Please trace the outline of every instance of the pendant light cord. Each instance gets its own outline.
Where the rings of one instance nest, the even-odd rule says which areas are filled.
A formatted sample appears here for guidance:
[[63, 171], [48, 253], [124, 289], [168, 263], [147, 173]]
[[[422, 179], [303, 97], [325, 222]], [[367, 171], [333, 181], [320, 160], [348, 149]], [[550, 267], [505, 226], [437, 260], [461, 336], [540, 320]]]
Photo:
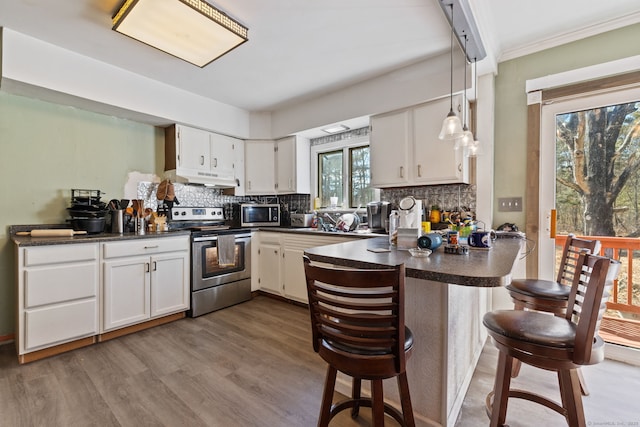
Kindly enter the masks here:
[[454, 10], [454, 6], [451, 2], [451, 26], [450, 49], [450, 111], [453, 112], [453, 48], [454, 26], [454, 15], [453, 17]]
[[464, 60], [465, 64], [464, 69], [464, 92], [463, 103], [464, 101], [463, 108], [463, 130], [468, 129], [467, 126], [467, 82], [466, 78], [467, 64], [467, 39], [468, 37], [465, 33], [464, 38]]

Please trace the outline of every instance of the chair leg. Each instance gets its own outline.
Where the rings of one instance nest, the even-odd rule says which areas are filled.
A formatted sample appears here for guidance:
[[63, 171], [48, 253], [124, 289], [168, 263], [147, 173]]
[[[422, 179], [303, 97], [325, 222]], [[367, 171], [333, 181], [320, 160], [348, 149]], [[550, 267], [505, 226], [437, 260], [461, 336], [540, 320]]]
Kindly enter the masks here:
[[505, 422], [509, 395], [512, 367], [514, 359], [506, 353], [500, 350], [499, 355], [494, 388], [494, 398], [492, 406], [491, 415], [490, 427], [499, 427], [503, 426]]
[[322, 402], [318, 423], [318, 427], [328, 427], [331, 416], [331, 410], [335, 385], [337, 373], [337, 369], [329, 365], [327, 369]]
[[589, 395], [589, 391], [587, 387], [585, 379], [580, 368], [578, 368], [577, 371], [578, 376], [580, 384], [581, 392], [583, 396], [587, 396]]
[[586, 423], [584, 415], [579, 377], [576, 369], [569, 370], [562, 370], [558, 371], [558, 376], [563, 408], [567, 411], [567, 421], [569, 426], [574, 427], [585, 427]]
[[372, 416], [372, 423], [373, 427], [384, 427], [384, 419], [385, 415], [384, 406], [383, 387], [382, 380], [378, 379], [378, 380], [371, 380]]
[[[358, 378], [353, 378], [352, 387], [352, 400], [356, 400], [361, 398], [361, 380]], [[352, 408], [351, 413], [351, 418], [358, 418], [360, 405], [356, 402]]]
[[399, 374], [397, 378], [399, 393], [405, 425], [407, 427], [415, 427], [415, 422], [413, 413], [411, 400], [407, 377], [406, 372], [402, 372], [404, 373]]

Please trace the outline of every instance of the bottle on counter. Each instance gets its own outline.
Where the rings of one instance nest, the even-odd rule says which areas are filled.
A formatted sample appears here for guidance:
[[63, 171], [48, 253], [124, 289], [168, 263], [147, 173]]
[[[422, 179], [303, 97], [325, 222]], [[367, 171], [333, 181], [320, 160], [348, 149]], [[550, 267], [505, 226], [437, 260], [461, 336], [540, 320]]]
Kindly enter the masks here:
[[441, 218], [440, 209], [438, 205], [432, 205], [430, 213], [430, 222], [433, 224], [437, 224], [441, 222]]
[[399, 214], [397, 210], [392, 210], [389, 217], [389, 243], [395, 246], [397, 243], [397, 237], [399, 222], [399, 218], [400, 220]]

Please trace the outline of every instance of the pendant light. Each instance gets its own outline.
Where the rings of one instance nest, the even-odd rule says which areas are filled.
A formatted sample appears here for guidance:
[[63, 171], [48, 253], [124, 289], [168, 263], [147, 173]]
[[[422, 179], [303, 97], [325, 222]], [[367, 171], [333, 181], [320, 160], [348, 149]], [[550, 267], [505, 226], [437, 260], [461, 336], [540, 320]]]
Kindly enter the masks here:
[[463, 132], [460, 119], [457, 116], [453, 110], [453, 46], [454, 30], [453, 7], [453, 2], [451, 5], [451, 31], [450, 54], [450, 111], [444, 121], [439, 135], [439, 139], [444, 140], [454, 140], [462, 136]]
[[464, 71], [464, 86], [463, 109], [463, 126], [462, 128], [463, 132], [461, 137], [457, 139], [455, 143], [454, 148], [456, 150], [462, 147], [464, 149], [468, 147], [474, 140], [474, 137], [472, 133], [469, 129], [467, 125], [468, 116], [467, 111], [467, 82], [466, 78], [467, 74], [467, 41], [468, 37], [465, 33], [464, 38], [464, 60], [465, 64]]
[[[472, 141], [469, 145], [468, 150], [468, 157], [476, 157], [483, 154], [480, 143], [477, 139], [472, 139]], [[477, 84], [478, 86], [477, 77], [477, 58], [474, 58], [474, 76], [475, 80], [474, 89], [476, 104], [477, 106]]]

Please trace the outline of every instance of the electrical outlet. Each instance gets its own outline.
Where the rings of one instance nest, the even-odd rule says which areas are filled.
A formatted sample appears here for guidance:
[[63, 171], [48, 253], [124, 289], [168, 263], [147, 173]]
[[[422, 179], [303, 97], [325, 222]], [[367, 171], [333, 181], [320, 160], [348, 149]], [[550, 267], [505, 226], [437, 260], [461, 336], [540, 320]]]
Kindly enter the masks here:
[[498, 198], [498, 212], [522, 212], [522, 197], [512, 197], [508, 198]]

